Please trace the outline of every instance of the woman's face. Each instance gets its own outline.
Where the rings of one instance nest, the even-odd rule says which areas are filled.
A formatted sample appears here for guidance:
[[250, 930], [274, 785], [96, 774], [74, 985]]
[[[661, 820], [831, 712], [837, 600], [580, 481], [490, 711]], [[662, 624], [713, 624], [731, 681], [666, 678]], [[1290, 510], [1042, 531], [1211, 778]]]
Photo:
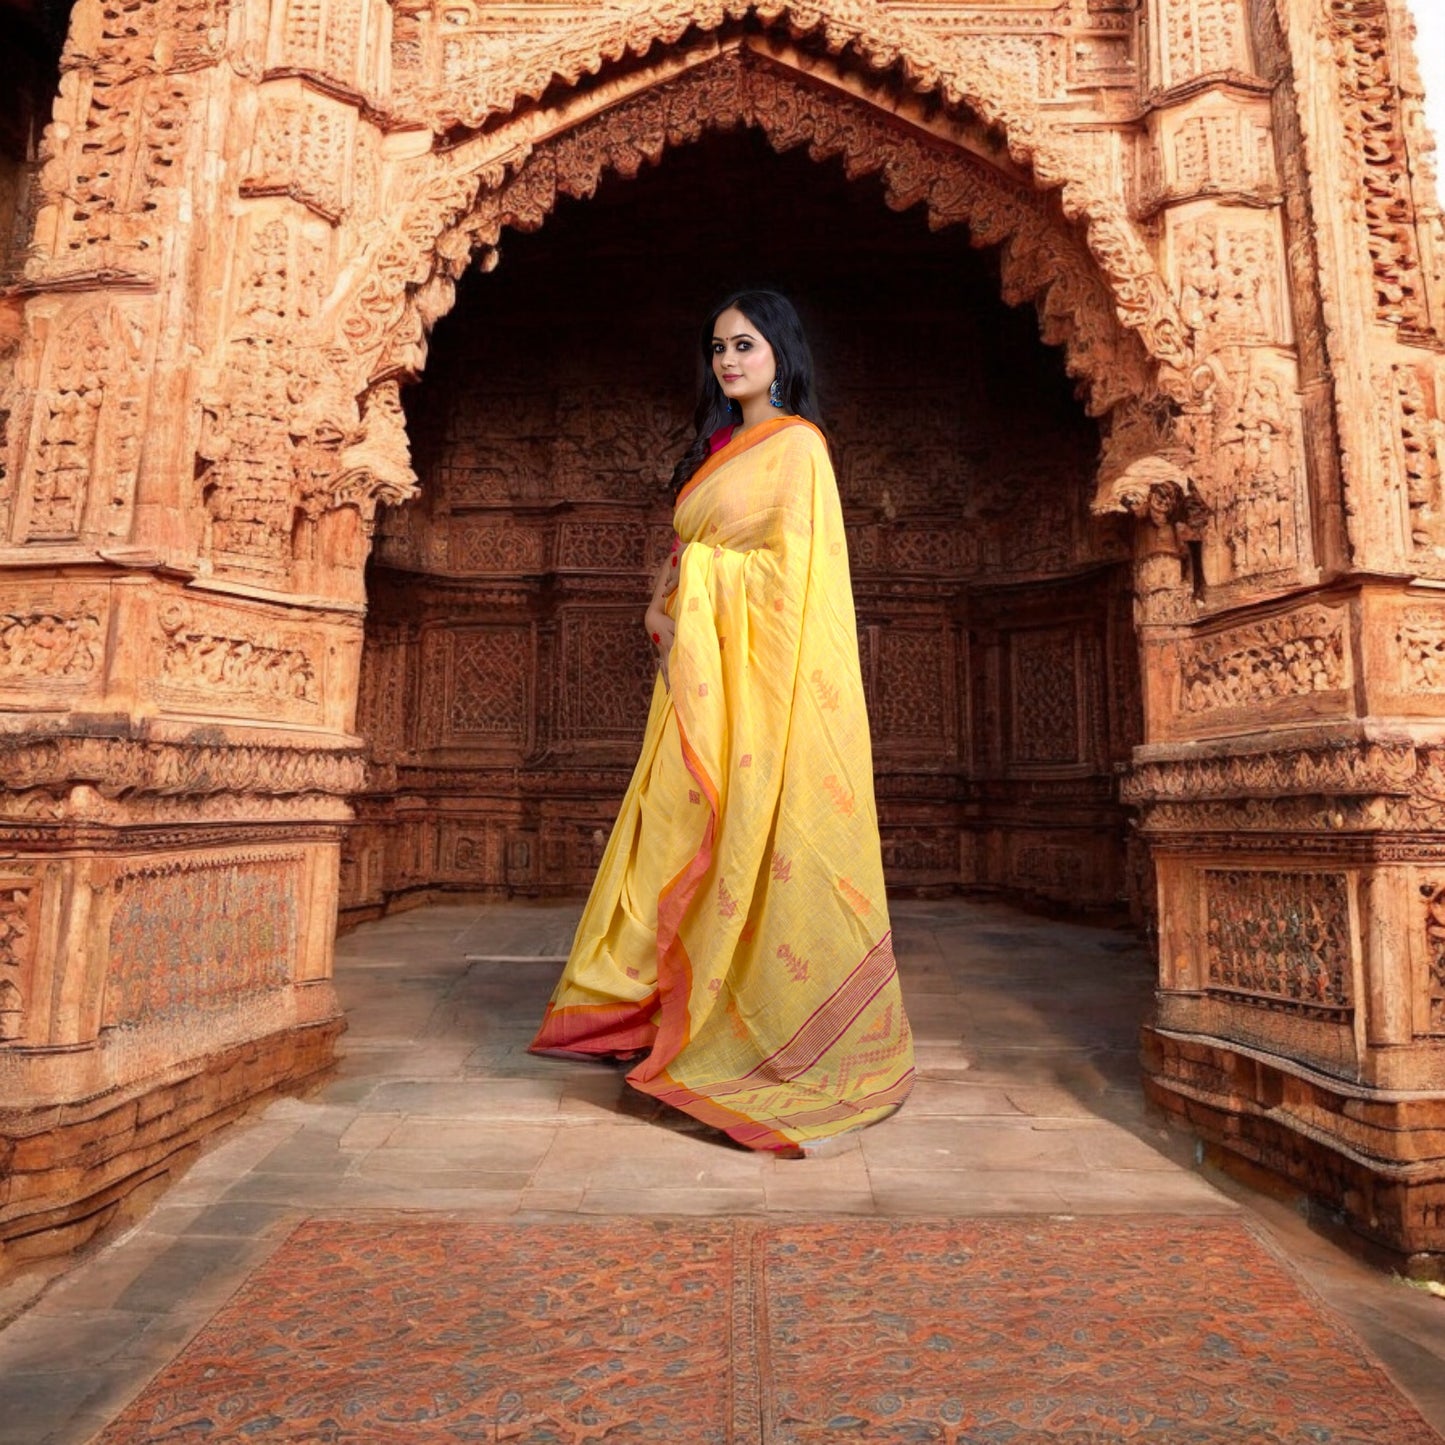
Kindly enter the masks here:
[[776, 375], [776, 363], [772, 349], [761, 333], [742, 312], [735, 308], [728, 308], [718, 315], [712, 340], [712, 368], [724, 395], [741, 409], [766, 396]]

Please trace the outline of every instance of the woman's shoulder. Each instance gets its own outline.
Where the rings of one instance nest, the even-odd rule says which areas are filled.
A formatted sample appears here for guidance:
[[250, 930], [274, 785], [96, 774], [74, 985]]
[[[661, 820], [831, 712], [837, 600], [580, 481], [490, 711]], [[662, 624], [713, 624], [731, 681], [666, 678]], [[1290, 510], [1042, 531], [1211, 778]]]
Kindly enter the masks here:
[[812, 422], [800, 416], [786, 418], [787, 424], [780, 428], [771, 440], [773, 445], [794, 455], [828, 455], [828, 446], [822, 431]]

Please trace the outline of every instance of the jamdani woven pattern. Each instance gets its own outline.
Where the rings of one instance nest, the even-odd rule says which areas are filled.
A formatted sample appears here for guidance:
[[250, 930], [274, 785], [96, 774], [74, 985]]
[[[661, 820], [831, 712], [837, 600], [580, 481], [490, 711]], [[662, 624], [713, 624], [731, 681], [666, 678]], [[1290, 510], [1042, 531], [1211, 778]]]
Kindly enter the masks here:
[[812, 1445], [812, 1441], [1023, 1445], [1027, 1442], [1283, 1442], [1439, 1445], [1439, 1438], [1357, 1344], [1246, 1228], [1234, 1220], [1007, 1220], [776, 1222], [767, 1219], [606, 1221], [553, 1224], [469, 1224], [404, 1217], [391, 1221], [313, 1221], [300, 1228], [103, 1436], [104, 1445], [165, 1441], [527, 1442], [532, 1445]]

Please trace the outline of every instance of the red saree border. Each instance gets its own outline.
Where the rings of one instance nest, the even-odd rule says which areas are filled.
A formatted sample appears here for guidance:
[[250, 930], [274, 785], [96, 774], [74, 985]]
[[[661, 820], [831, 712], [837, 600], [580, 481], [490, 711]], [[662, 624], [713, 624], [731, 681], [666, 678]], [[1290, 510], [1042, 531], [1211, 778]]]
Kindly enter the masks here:
[[549, 1002], [542, 1023], [527, 1052], [577, 1057], [586, 1057], [651, 1049], [658, 1029], [653, 1021], [658, 1008], [658, 997], [655, 992], [637, 1003], [578, 1005], [560, 1008]]
[[722, 466], [735, 459], [754, 446], [790, 426], [799, 425], [806, 426], [823, 439], [823, 433], [815, 424], [800, 416], [784, 416], [765, 421], [741, 436], [734, 435], [725, 445], [707, 458], [675, 497], [674, 512], [699, 484]]
[[[764, 1151], [791, 1151], [800, 1146], [782, 1130], [815, 1127], [902, 1105], [912, 1091], [916, 1070], [913, 1065], [888, 1084], [852, 1100], [806, 1100], [794, 1115], [778, 1117], [768, 1124], [722, 1102], [722, 1098], [773, 1082], [788, 1083], [837, 1042], [896, 974], [890, 930], [866, 954], [840, 986], [802, 1023], [785, 1045], [758, 1063], [748, 1074], [714, 1083], [704, 1094], [676, 1080], [660, 1063], [649, 1070], [640, 1064], [627, 1078], [633, 1087], [716, 1128], [746, 1147]], [[785, 1075], [768, 1066], [802, 1046], [811, 1056], [797, 1064], [792, 1074]], [[839, 1021], [839, 1004], [847, 1015]]]

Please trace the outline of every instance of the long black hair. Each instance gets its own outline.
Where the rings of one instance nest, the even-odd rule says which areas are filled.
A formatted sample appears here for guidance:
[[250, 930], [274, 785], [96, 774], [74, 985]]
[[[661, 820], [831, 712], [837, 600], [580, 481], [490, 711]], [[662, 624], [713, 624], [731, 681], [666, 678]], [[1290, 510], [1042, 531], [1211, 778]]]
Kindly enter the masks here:
[[784, 412], [796, 414], [820, 426], [815, 400], [812, 356], [798, 313], [786, 296], [772, 290], [744, 290], [733, 294], [712, 309], [701, 331], [700, 343], [703, 371], [701, 392], [694, 417], [696, 436], [675, 467], [671, 484], [676, 495], [709, 456], [710, 439], [717, 430], [741, 420], [721, 388], [712, 367], [714, 334], [718, 317], [731, 307], [740, 311], [768, 343], [774, 354]]

